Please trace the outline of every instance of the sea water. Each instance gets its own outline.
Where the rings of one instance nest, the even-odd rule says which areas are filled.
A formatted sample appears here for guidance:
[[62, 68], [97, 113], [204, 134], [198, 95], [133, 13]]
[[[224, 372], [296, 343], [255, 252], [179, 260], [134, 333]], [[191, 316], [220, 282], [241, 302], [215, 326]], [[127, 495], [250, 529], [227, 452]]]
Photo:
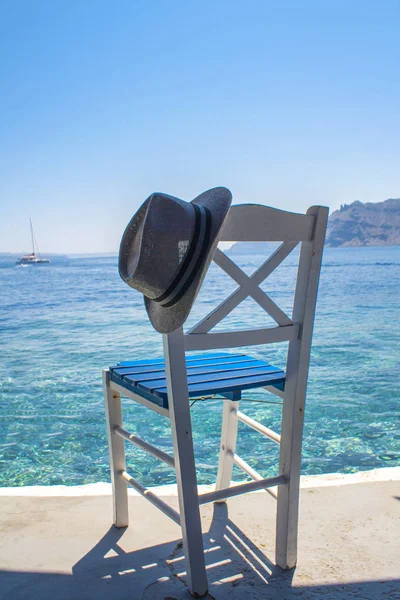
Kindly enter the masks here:
[[[149, 324], [141, 296], [119, 280], [116, 257], [59, 259], [48, 265], [20, 268], [4, 260], [0, 266], [0, 486], [80, 484], [109, 480], [108, 454], [101, 377], [101, 369], [123, 360], [161, 356], [161, 337]], [[400, 383], [399, 359], [400, 351], [399, 301], [400, 297], [400, 247], [325, 249], [315, 325], [305, 417], [302, 474], [361, 471], [374, 468], [400, 465], [399, 399]], [[195, 402], [191, 410], [199, 484], [215, 481], [221, 419], [222, 399]], [[173, 451], [167, 419], [125, 399], [123, 406], [126, 428], [166, 451]], [[278, 446], [240, 423], [237, 452], [265, 477], [277, 474]], [[213, 264], [188, 322], [193, 323], [208, 312], [237, 286]], [[146, 485], [168, 484], [174, 481], [174, 473], [165, 465], [133, 447], [128, 447], [128, 470]], [[281, 408], [280, 399], [264, 391], [245, 392], [241, 409], [274, 430], [280, 431]], [[297, 257], [294, 252], [261, 287], [290, 315]], [[266, 326], [273, 323], [252, 300], [248, 299], [215, 329]], [[286, 343], [247, 349], [251, 354], [285, 368]], [[234, 248], [230, 254], [249, 275], [267, 258], [256, 252], [242, 254]], [[238, 470], [234, 472], [236, 481], [244, 478]]]

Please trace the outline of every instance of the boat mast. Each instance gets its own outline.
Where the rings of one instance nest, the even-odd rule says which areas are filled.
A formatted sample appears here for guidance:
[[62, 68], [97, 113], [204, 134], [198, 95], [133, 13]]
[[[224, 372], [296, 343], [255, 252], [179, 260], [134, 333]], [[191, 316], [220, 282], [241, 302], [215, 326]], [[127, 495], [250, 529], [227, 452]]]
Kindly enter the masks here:
[[32, 248], [32, 254], [35, 255], [35, 251], [34, 236], [32, 222], [31, 217], [30, 219], [30, 228], [31, 232]]

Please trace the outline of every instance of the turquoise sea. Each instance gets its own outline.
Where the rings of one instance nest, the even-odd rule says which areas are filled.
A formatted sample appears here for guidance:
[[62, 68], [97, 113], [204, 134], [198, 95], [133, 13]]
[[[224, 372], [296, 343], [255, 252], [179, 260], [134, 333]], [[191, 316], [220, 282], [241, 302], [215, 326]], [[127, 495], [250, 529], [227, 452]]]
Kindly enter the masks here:
[[[142, 298], [119, 279], [116, 257], [95, 257], [54, 261], [51, 265], [21, 268], [3, 260], [0, 266], [0, 486], [75, 484], [109, 481], [108, 457], [100, 370], [119, 361], [161, 355], [161, 339], [147, 321]], [[399, 399], [400, 395], [400, 335], [399, 312], [400, 288], [400, 247], [326, 249], [321, 277], [306, 409], [302, 470], [303, 474], [358, 471], [400, 465]], [[192, 411], [199, 483], [210, 483], [215, 480], [222, 401], [195, 402]], [[172, 449], [168, 424], [164, 418], [125, 400], [124, 407], [127, 428], [167, 451]], [[277, 446], [241, 424], [237, 452], [266, 477], [277, 473]], [[174, 472], [136, 448], [129, 448], [129, 471], [147, 485], [166, 484], [174, 481]], [[236, 286], [214, 266], [210, 270], [191, 317], [191, 322], [207, 312]], [[296, 257], [293, 253], [262, 286], [283, 309], [290, 311]], [[265, 392], [247, 393], [241, 409], [279, 432], [281, 405], [264, 402], [278, 399]], [[268, 323], [264, 313], [250, 299], [226, 318], [226, 326], [242, 327]], [[285, 367], [285, 344], [249, 349], [253, 355], [263, 357], [278, 366]], [[232, 254], [247, 273], [251, 273], [266, 257], [258, 254], [241, 254], [233, 248]], [[241, 479], [242, 475], [237, 471], [234, 478]]]

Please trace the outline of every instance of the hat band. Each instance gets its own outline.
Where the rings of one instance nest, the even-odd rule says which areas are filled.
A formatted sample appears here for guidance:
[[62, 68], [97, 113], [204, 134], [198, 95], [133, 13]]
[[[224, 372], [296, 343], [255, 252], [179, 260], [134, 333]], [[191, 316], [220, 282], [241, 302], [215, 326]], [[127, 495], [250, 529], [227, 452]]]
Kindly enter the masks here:
[[191, 284], [195, 275], [197, 274], [207, 253], [209, 242], [211, 223], [211, 214], [207, 208], [198, 205], [192, 204], [195, 214], [195, 220], [194, 233], [188, 251], [176, 278], [163, 294], [153, 300], [165, 308], [173, 307], [184, 295]]

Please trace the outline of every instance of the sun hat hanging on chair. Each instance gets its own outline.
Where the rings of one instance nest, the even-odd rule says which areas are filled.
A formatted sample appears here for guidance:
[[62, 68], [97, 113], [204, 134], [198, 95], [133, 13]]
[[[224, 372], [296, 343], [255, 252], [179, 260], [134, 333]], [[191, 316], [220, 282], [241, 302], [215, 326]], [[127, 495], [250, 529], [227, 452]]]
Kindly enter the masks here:
[[232, 193], [222, 186], [206, 191], [189, 202], [163, 193], [153, 193], [142, 205], [130, 221], [122, 237], [119, 256], [119, 272], [122, 279], [129, 285], [143, 294], [146, 309], [152, 325], [159, 333], [170, 333], [183, 325], [189, 314], [215, 252], [223, 225], [232, 201]]

